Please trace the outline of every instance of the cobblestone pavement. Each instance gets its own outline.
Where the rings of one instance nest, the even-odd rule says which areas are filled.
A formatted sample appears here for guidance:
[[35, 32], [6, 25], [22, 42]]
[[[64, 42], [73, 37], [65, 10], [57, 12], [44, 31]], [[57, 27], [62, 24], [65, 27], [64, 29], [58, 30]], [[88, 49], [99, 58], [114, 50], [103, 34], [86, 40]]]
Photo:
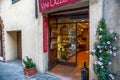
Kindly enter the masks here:
[[48, 73], [44, 74], [37, 73], [37, 74], [33, 76], [28, 78], [29, 77], [25, 77], [23, 73], [23, 69], [22, 65], [20, 61], [16, 60], [16, 61], [7, 62], [7, 63], [0, 62], [0, 80], [61, 80], [59, 78], [54, 75]]

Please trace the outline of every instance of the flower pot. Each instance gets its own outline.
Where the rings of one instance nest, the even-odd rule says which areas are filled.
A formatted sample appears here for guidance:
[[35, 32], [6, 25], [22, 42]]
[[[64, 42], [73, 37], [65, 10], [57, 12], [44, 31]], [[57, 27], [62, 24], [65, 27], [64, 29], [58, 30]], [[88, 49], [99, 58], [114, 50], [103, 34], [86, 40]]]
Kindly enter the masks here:
[[35, 67], [28, 69], [24, 68], [24, 75], [29, 77], [35, 75], [36, 73], [36, 67]]

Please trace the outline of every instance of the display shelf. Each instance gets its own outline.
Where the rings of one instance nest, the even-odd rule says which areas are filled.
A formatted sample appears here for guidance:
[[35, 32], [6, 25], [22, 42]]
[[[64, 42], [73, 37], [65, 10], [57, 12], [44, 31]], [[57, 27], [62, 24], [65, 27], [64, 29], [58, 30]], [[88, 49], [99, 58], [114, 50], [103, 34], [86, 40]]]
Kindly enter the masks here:
[[[57, 48], [58, 59], [61, 60], [67, 60], [71, 57], [76, 54], [76, 28], [70, 23], [71, 24], [65, 23], [58, 23], [56, 28], [51, 28], [51, 33], [50, 31], [51, 38], [50, 36], [51, 42], [51, 47], [52, 49]], [[55, 39], [53, 40], [57, 39], [56, 40], [55, 42], [51, 40]], [[51, 24], [55, 26], [57, 24]]]

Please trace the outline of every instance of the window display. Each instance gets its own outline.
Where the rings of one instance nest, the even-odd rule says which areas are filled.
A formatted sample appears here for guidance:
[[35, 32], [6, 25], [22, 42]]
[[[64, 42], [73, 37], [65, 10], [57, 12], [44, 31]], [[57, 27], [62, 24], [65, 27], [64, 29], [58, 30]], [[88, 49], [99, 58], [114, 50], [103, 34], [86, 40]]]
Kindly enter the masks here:
[[61, 19], [63, 18], [59, 19], [58, 18], [55, 22], [55, 20], [51, 21], [50, 26], [50, 50], [53, 50], [57, 52], [55, 52], [56, 54], [57, 60], [58, 62], [73, 63], [75, 64], [77, 61], [76, 62], [77, 58], [77, 53], [82, 50], [85, 50], [87, 46], [88, 37], [87, 33], [88, 35], [88, 30], [87, 25], [89, 25], [85, 22], [74, 21], [70, 19], [65, 18]]
[[[52, 49], [57, 48], [57, 56], [58, 60], [62, 61], [66, 61], [69, 60], [70, 57], [76, 54], [76, 29], [75, 24], [61, 23], [59, 24], [57, 24], [57, 28], [56, 29], [52, 28], [51, 32], [50, 36], [51, 34], [51, 43], [50, 48]], [[75, 62], [75, 60], [72, 61]]]

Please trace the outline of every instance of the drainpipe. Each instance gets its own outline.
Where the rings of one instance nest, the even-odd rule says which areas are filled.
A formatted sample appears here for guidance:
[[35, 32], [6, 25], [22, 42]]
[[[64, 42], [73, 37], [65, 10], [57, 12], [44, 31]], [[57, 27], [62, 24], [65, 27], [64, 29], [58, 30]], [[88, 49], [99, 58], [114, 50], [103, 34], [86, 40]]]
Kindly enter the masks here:
[[103, 0], [102, 3], [103, 3], [102, 8], [102, 18], [104, 18], [104, 14], [105, 8], [105, 0]]
[[38, 2], [39, 1], [35, 0], [35, 14], [36, 20], [38, 17]]

